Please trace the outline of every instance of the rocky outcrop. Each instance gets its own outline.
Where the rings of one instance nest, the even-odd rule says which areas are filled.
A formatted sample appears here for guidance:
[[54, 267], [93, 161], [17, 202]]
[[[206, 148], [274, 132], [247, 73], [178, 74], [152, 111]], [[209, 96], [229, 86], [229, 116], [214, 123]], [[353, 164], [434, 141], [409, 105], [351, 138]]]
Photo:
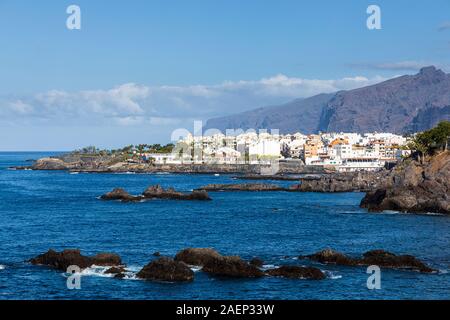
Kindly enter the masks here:
[[358, 261], [339, 252], [330, 249], [326, 249], [321, 251], [314, 254], [299, 258], [308, 258], [311, 260], [319, 262], [325, 264], [331, 264], [351, 266], [358, 265]]
[[252, 258], [249, 263], [254, 266], [261, 268], [263, 266], [264, 262], [262, 259], [255, 257], [256, 258]]
[[224, 257], [215, 250], [211, 248], [187, 248], [177, 253], [175, 257], [175, 261], [180, 261], [185, 263], [189, 265], [198, 266], [203, 266], [208, 263], [215, 259]]
[[284, 175], [263, 175], [257, 174], [259, 175], [253, 174], [249, 174], [251, 175], [246, 175], [234, 176], [233, 179], [242, 180], [271, 180], [276, 181], [274, 180], [283, 181], [299, 181], [301, 177], [300, 176]]
[[[19, 166], [13, 167], [10, 169], [23, 170], [29, 169], [38, 170], [63, 170], [77, 172], [102, 173], [125, 173], [129, 172], [138, 173], [156, 173], [163, 172], [167, 173], [194, 174], [241, 174], [260, 175], [263, 170], [271, 166], [256, 164], [217, 164], [211, 163], [203, 164], [156, 164], [144, 162], [127, 161], [121, 156], [107, 155], [103, 156], [95, 155], [88, 156], [78, 154], [74, 152], [58, 156], [40, 159], [30, 166]], [[278, 174], [294, 174], [323, 173], [325, 172], [324, 168], [317, 166], [306, 166], [301, 160], [295, 161], [280, 162]]]
[[372, 250], [364, 254], [360, 264], [367, 265], [377, 265], [381, 267], [389, 268], [408, 269], [416, 270], [425, 273], [429, 273], [435, 271], [413, 256], [409, 255], [396, 255], [392, 253], [382, 250]]
[[105, 194], [100, 197], [103, 200], [119, 200], [125, 202], [130, 202], [139, 201], [143, 199], [143, 197], [139, 196], [133, 196], [123, 189], [119, 188], [117, 188], [112, 191]]
[[183, 200], [211, 200], [207, 192], [203, 190], [194, 190], [191, 194], [186, 194], [175, 191], [172, 187], [166, 190], [159, 185], [155, 185], [148, 188], [143, 192], [143, 196], [148, 199], [160, 199]]
[[216, 276], [226, 277], [241, 278], [258, 278], [264, 276], [264, 273], [260, 269], [255, 266], [250, 264], [239, 257], [229, 256], [223, 256], [225, 257], [215, 258], [209, 261], [203, 266], [202, 271], [210, 274]]
[[52, 267], [59, 270], [66, 271], [68, 267], [73, 265], [83, 269], [90, 267], [93, 265], [102, 266], [118, 266], [123, 265], [120, 256], [112, 253], [102, 253], [92, 257], [85, 256], [81, 255], [80, 250], [76, 249], [68, 249], [61, 252], [57, 252], [51, 249], [46, 253], [42, 254], [28, 261], [35, 265], [43, 265], [47, 266]]
[[368, 193], [361, 202], [361, 207], [369, 209], [369, 211], [378, 211], [391, 210], [415, 213], [424, 213], [428, 212], [450, 214], [450, 151], [446, 151], [430, 158], [423, 164], [411, 159], [406, 160], [391, 171], [385, 179], [384, 186]]
[[34, 170], [68, 170], [71, 166], [62, 160], [57, 158], [41, 158], [43, 159], [38, 159], [32, 166], [33, 171]]
[[250, 192], [271, 191], [285, 191], [286, 189], [277, 185], [271, 184], [256, 184], [246, 183], [244, 184], [212, 184], [201, 187], [197, 190], [210, 191], [246, 191]]
[[365, 266], [376, 265], [383, 268], [402, 269], [406, 269], [413, 270], [425, 273], [430, 273], [436, 270], [434, 270], [416, 258], [410, 255], [398, 255], [382, 250], [375, 250], [369, 251], [363, 254], [363, 257], [350, 257], [341, 253], [329, 249], [310, 255], [299, 258], [307, 258], [311, 260], [326, 264], [331, 264], [349, 266]]
[[290, 187], [290, 191], [305, 192], [320, 192], [325, 193], [348, 192], [366, 192], [375, 190], [383, 186], [384, 182], [383, 178], [387, 173], [385, 170], [377, 173], [369, 172], [343, 173], [337, 173], [320, 176], [302, 178], [300, 179], [301, 183]]
[[157, 281], [178, 282], [188, 282], [193, 281], [194, 277], [194, 272], [183, 262], [176, 261], [170, 258], [163, 257], [156, 260], [150, 263], [137, 273], [137, 277], [142, 279], [149, 280]]
[[283, 266], [274, 269], [266, 270], [266, 274], [277, 277], [283, 277], [293, 279], [303, 279], [318, 280], [322, 280], [326, 278], [326, 276], [320, 269], [312, 267], [288, 266]]
[[200, 201], [211, 200], [211, 199], [206, 191], [196, 190], [189, 194], [182, 193], [176, 191], [172, 188], [165, 190], [161, 186], [158, 185], [147, 188], [142, 195], [135, 196], [130, 194], [126, 191], [124, 189], [118, 188], [101, 196], [100, 199], [105, 200], [118, 200], [124, 202], [133, 202], [152, 199], [181, 200], [198, 200]]

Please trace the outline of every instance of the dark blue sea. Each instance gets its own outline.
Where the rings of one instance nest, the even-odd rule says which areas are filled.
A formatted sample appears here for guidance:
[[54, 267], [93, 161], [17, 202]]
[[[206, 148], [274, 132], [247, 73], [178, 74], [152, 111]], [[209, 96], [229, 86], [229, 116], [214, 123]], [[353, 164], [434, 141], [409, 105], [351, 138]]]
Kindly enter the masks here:
[[[141, 193], [148, 185], [159, 184], [165, 187], [172, 186], [181, 191], [188, 191], [208, 183], [233, 183], [232, 176], [153, 174], [70, 174], [66, 172], [22, 171], [7, 170], [8, 166], [27, 165], [29, 160], [49, 155], [44, 153], [0, 153], [0, 299], [450, 299], [450, 217], [435, 215], [414, 215], [392, 212], [380, 214], [373, 214], [357, 207], [364, 194], [358, 193], [334, 194], [269, 192], [263, 193], [211, 193], [213, 202], [189, 202], [156, 200], [140, 203], [105, 202], [98, 199], [100, 195], [120, 186], [133, 193]], [[227, 255], [239, 255], [244, 258], [261, 257], [265, 262], [266, 267], [286, 264], [318, 266], [329, 275], [324, 281], [295, 280], [267, 278], [250, 280], [218, 279], [197, 271], [194, 282], [186, 284], [159, 283], [136, 280], [132, 274], [153, 259], [152, 252], [159, 251], [162, 255], [173, 256], [185, 247], [212, 247]], [[381, 290], [368, 290], [366, 284], [368, 276], [364, 267], [345, 267], [320, 265], [297, 259], [299, 255], [312, 253], [325, 248], [332, 248], [353, 255], [358, 255], [370, 249], [384, 249], [399, 254], [413, 254], [440, 271], [436, 274], [421, 274], [413, 271], [381, 270]], [[51, 248], [58, 250], [69, 248], [78, 248], [88, 255], [104, 251], [118, 253], [129, 267], [130, 273], [126, 279], [120, 280], [105, 276], [100, 268], [86, 270], [81, 279], [81, 290], [67, 290], [66, 275], [58, 271], [28, 264], [27, 260]]]

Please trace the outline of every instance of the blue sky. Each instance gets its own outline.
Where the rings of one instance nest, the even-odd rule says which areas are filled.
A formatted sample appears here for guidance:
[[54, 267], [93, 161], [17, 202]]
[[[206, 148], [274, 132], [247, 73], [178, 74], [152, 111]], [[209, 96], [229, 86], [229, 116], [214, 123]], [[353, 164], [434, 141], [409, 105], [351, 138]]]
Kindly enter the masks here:
[[[433, 64], [450, 72], [450, 4], [448, 0], [418, 1], [367, 1], [363, 0], [329, 1], [248, 0], [112, 1], [100, 0], [46, 1], [0, 0], [0, 136], [0, 150], [67, 150], [89, 144], [96, 144], [102, 147], [114, 147], [129, 143], [168, 142], [173, 128], [192, 127], [192, 121], [278, 103], [319, 93], [365, 86], [400, 74], [415, 73], [421, 66]], [[369, 31], [366, 27], [366, 7], [371, 4], [380, 5], [382, 15], [382, 30]], [[79, 5], [82, 13], [82, 30], [66, 29], [66, 8], [71, 4]]]

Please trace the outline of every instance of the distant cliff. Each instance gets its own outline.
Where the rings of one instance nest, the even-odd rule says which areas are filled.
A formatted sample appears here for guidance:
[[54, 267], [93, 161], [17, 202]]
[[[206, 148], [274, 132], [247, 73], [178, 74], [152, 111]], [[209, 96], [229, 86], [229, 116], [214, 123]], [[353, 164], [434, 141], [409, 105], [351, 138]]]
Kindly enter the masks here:
[[283, 105], [261, 108], [235, 115], [212, 119], [207, 122], [206, 128], [216, 128], [225, 132], [226, 129], [279, 129], [281, 133], [315, 133], [319, 131], [328, 132], [365, 132], [384, 131], [396, 133], [405, 133], [421, 131], [432, 127], [442, 120], [450, 120], [450, 75], [431, 66], [424, 68], [416, 75], [407, 75], [392, 79], [375, 85], [348, 91], [343, 91], [333, 94], [323, 94], [305, 99], [299, 99]]

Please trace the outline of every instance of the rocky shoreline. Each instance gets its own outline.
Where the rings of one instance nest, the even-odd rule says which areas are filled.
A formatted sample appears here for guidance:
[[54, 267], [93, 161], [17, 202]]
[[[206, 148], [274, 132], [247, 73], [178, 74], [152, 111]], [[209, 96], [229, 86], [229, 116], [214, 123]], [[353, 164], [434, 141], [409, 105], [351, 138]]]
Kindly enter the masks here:
[[[314, 266], [292, 265], [282, 265], [275, 267], [263, 268], [263, 262], [259, 259], [255, 258], [248, 262], [237, 256], [225, 256], [211, 248], [187, 248], [178, 252], [174, 258], [168, 257], [156, 257], [135, 274], [136, 278], [144, 280], [164, 282], [193, 282], [196, 276], [191, 267], [197, 267], [203, 272], [213, 277], [219, 278], [245, 278], [280, 277], [288, 279], [323, 280], [327, 278], [327, 272]], [[328, 249], [312, 255], [302, 256], [298, 258], [324, 264], [331, 264], [355, 267], [377, 265], [382, 268], [398, 270], [411, 270], [423, 273], [431, 273], [438, 272], [413, 256], [405, 255], [396, 255], [383, 250], [373, 250], [365, 253], [362, 258], [353, 258], [332, 250]], [[50, 249], [49, 251], [29, 260], [32, 265], [41, 265], [65, 272], [69, 266], [77, 266], [82, 270], [96, 266], [103, 266], [107, 268], [104, 274], [111, 274], [114, 278], [124, 279], [129, 272], [119, 255], [112, 253], [101, 253], [91, 257], [82, 255], [80, 249], [69, 249], [58, 252]]]
[[390, 171], [384, 179], [384, 183], [375, 190], [369, 191], [361, 202], [361, 207], [366, 208], [370, 211], [375, 212], [391, 210], [414, 213], [425, 213], [429, 212], [446, 214], [450, 214], [450, 151], [446, 151], [429, 158], [423, 163], [410, 159], [405, 161]]
[[[270, 165], [248, 164], [158, 164], [144, 163], [122, 162], [115, 162], [108, 158], [84, 157], [75, 157], [68, 155], [67, 156], [53, 157], [39, 159], [29, 166], [19, 166], [13, 167], [10, 169], [22, 170], [69, 171], [74, 172], [97, 173], [125, 173], [129, 172], [138, 173], [154, 173], [195, 174], [242, 174], [252, 176], [259, 176], [264, 169], [269, 169]], [[315, 166], [307, 166], [299, 162], [279, 162], [279, 168], [278, 175], [302, 174], [319, 174], [329, 172], [323, 168]]]

